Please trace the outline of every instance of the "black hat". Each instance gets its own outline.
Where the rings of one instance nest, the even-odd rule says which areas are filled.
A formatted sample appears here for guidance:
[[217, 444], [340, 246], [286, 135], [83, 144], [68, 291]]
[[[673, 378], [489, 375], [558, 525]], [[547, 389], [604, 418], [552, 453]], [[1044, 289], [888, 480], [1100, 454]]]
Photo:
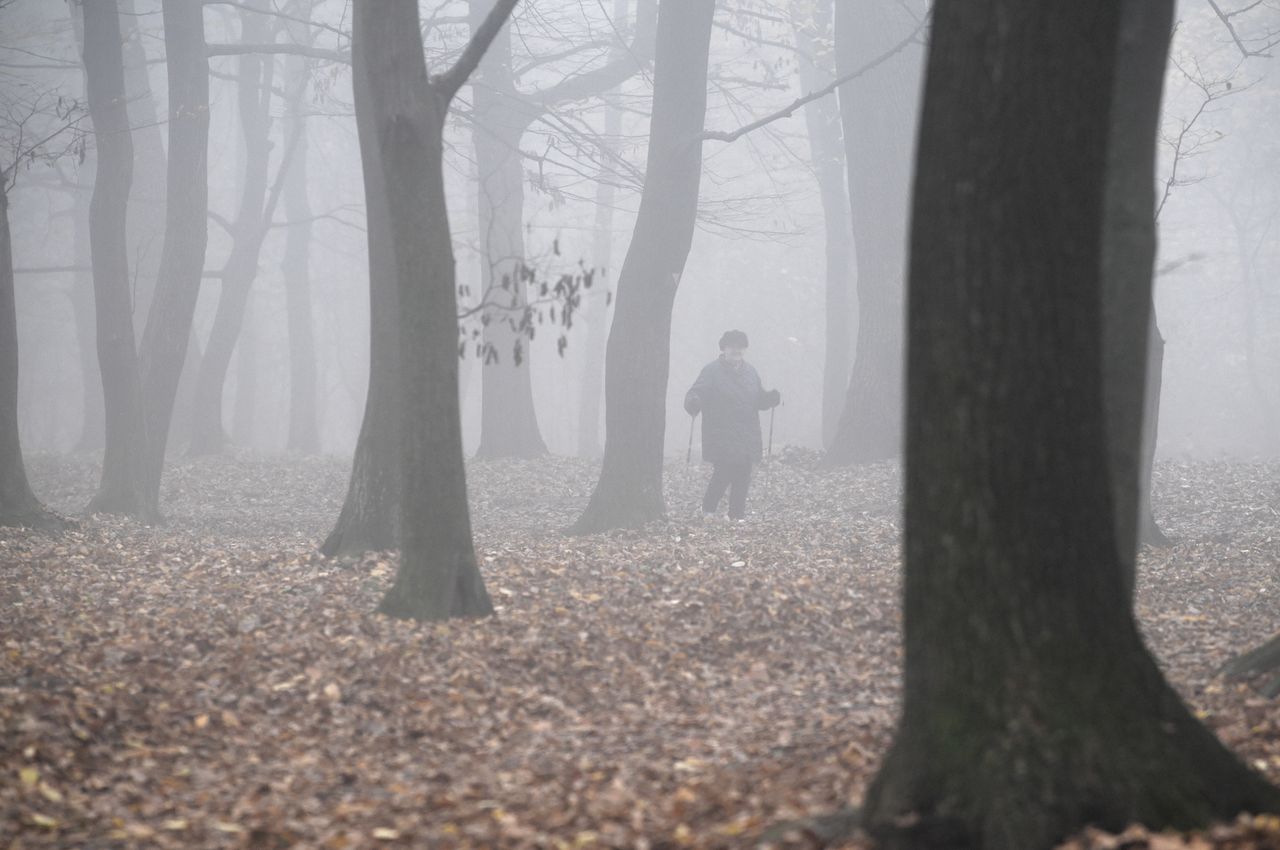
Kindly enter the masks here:
[[720, 339], [719, 343], [719, 347], [722, 351], [729, 347], [744, 348], [748, 348], [748, 339], [746, 334], [739, 330], [729, 330], [724, 333]]

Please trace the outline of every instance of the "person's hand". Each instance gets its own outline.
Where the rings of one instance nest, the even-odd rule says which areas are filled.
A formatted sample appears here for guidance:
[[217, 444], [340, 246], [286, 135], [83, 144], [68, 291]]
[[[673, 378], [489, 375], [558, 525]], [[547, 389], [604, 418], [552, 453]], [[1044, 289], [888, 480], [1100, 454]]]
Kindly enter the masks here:
[[700, 411], [700, 400], [695, 396], [690, 396], [685, 399], [684, 407], [687, 413], [691, 416], [697, 416]]
[[775, 389], [767, 392], [765, 399], [769, 409], [780, 405], [781, 401], [780, 392]]

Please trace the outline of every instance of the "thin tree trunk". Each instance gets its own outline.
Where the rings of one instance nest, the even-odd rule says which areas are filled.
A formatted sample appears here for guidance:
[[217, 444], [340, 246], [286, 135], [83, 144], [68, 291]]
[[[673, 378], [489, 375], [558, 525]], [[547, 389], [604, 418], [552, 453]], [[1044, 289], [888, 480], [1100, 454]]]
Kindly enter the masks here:
[[[894, 458], [900, 453], [902, 400], [903, 280], [911, 157], [917, 109], [920, 52], [910, 48], [840, 88], [840, 108], [844, 131], [853, 235], [856, 253], [858, 317], [854, 362], [841, 415], [825, 460], [829, 464], [868, 463]], [[896, 0], [876, 0], [866, 4], [838, 6], [836, 14], [836, 52], [839, 73], [849, 73], [909, 32], [916, 25]]]
[[155, 290], [163, 238], [165, 195], [165, 168], [166, 156], [162, 131], [150, 82], [149, 66], [140, 24], [150, 19], [136, 13], [135, 0], [120, 0], [119, 5], [128, 110], [133, 142], [133, 178], [129, 200], [128, 225], [129, 262], [132, 268], [133, 315], [136, 337], [142, 334]]
[[665, 515], [662, 476], [667, 384], [669, 377], [671, 312], [677, 287], [690, 249], [696, 217], [702, 161], [701, 133], [704, 129], [710, 34], [715, 5], [714, 0], [662, 0], [659, 7], [653, 106], [646, 177], [634, 234], [619, 277], [615, 315], [608, 342], [605, 367], [606, 443], [600, 478], [585, 510], [571, 529], [578, 534], [639, 525]]
[[57, 530], [65, 526], [61, 519], [47, 510], [35, 497], [27, 480], [20, 442], [18, 418], [19, 358], [12, 248], [8, 212], [8, 171], [0, 171], [0, 526], [24, 526]]
[[[1091, 0], [1046, 6], [1007, 0], [937, 0], [915, 186], [909, 302], [903, 709], [893, 745], [867, 795], [864, 823], [884, 850], [1046, 850], [1089, 823], [1117, 831], [1132, 822], [1186, 829], [1239, 813], [1280, 808], [1280, 794], [1247, 769], [1186, 710], [1141, 641], [1124, 584], [1136, 549], [1134, 522], [1118, 522], [1117, 495], [1136, 511], [1136, 487], [1116, 488], [1111, 469], [1118, 441], [1129, 458], [1136, 453], [1143, 369], [1104, 373], [1104, 358], [1116, 351], [1106, 316], [1117, 280], [1103, 267], [1115, 258], [1116, 168], [1143, 165], [1119, 160], [1131, 146], [1111, 118], [1141, 95], [1158, 101], [1172, 3], [1165, 0]], [[1127, 340], [1127, 354], [1141, 352], [1145, 334]], [[1105, 385], [1121, 378], [1131, 382], [1123, 396]], [[1112, 396], [1128, 400], [1125, 416], [1110, 408]], [[1139, 327], [1147, 320], [1144, 308], [1128, 318]], [[1147, 126], [1144, 146], [1155, 147], [1154, 128]]]
[[[528, 298], [522, 271], [525, 264], [524, 223], [524, 169], [519, 146], [525, 130], [539, 111], [528, 106], [517, 91], [513, 75], [510, 26], [500, 31], [473, 80], [474, 106], [473, 136], [479, 184], [479, 234], [482, 293], [500, 308], [488, 312], [489, 319], [483, 329], [483, 341], [493, 356], [486, 356], [482, 372], [481, 434], [477, 458], [534, 457], [547, 453], [538, 424], [532, 392], [531, 342], [518, 327]], [[470, 11], [473, 32], [495, 3], [471, 0]]]
[[[304, 57], [289, 57], [286, 63], [288, 89], [295, 94], [287, 105], [286, 132], [296, 140], [293, 161], [284, 186], [284, 198], [288, 227], [282, 265], [285, 287], [290, 373], [289, 428], [286, 447], [289, 452], [306, 455], [316, 454], [320, 450], [318, 429], [316, 355], [309, 261], [312, 238], [311, 209], [308, 192], [308, 157], [305, 94], [310, 73], [309, 62]], [[295, 41], [304, 41], [310, 37], [310, 28], [291, 23], [289, 30]], [[297, 11], [300, 17], [309, 17], [312, 3], [308, 0]]]
[[206, 57], [202, 5], [185, 0], [163, 0], [163, 14], [169, 87], [169, 134], [165, 231], [156, 292], [150, 309], [140, 351], [148, 446], [145, 471], [148, 500], [157, 504], [175, 398], [191, 335], [191, 327], [203, 271], [207, 239], [208, 64]]
[[[622, 130], [622, 112], [615, 105], [606, 102], [601, 167], [597, 182], [592, 266], [595, 272], [595, 291], [584, 294], [582, 314], [588, 329], [582, 356], [583, 368], [578, 427], [578, 456], [595, 459], [601, 455], [600, 425], [603, 396], [605, 350], [611, 318], [611, 299], [607, 298], [605, 282], [612, 275], [613, 245], [613, 222], [616, 191], [613, 184], [614, 176], [607, 164], [609, 157], [616, 154], [616, 146]], [[613, 19], [615, 26], [622, 26], [628, 14], [629, 0], [614, 0]], [[613, 52], [613, 61], [619, 60], [623, 51], [619, 48]]]
[[[91, 252], [89, 234], [89, 203], [93, 193], [77, 188], [73, 216], [73, 236], [75, 264], [78, 270], [74, 273], [71, 298], [82, 382], [82, 416], [81, 435], [75, 446], [75, 452], [99, 452], [105, 448], [105, 413], [101, 375], [99, 370], [96, 346], [96, 325]], [[82, 178], [94, 175], [96, 168], [96, 153], [91, 151], [86, 154], [86, 164], [81, 165], [79, 173]]]
[[84, 59], [88, 102], [95, 133], [97, 160], [89, 223], [96, 317], [96, 341], [105, 407], [105, 448], [100, 486], [88, 507], [89, 511], [125, 514], [149, 522], [158, 518], [158, 504], [149, 499], [142, 475], [147, 436], [143, 414], [141, 383], [135, 339], [126, 224], [133, 165], [133, 150], [126, 98], [119, 18], [115, 0], [81, 5], [84, 18]]
[[[389, 223], [399, 304], [398, 351], [400, 362], [402, 492], [401, 497], [401, 561], [396, 579], [378, 609], [391, 616], [424, 620], [487, 615], [493, 611], [476, 563], [470, 527], [462, 447], [457, 375], [456, 283], [443, 180], [443, 128], [452, 92], [428, 83], [415, 3], [374, 9], [370, 3], [355, 7], [353, 46], [357, 111], [376, 133], [377, 151], [370, 159], [379, 166], [385, 195], [374, 198]], [[515, 0], [500, 3], [505, 18]]]
[[[824, 215], [825, 281], [825, 340], [822, 392], [822, 439], [824, 448], [831, 448], [849, 384], [853, 344], [853, 295], [851, 288], [854, 275], [850, 205], [847, 187], [838, 103], [834, 98], [819, 98], [804, 107], [813, 171], [817, 182]], [[793, 27], [802, 56], [799, 61], [800, 78], [805, 91], [816, 91], [829, 84], [834, 77], [834, 54], [831, 45], [834, 12], [831, 0], [818, 0], [803, 17], [793, 12]]]
[[243, 324], [236, 346], [235, 354], [236, 366], [235, 397], [231, 433], [232, 441], [239, 446], [250, 449], [254, 447], [257, 416], [258, 374], [261, 367], [261, 341], [258, 322], [259, 317], [255, 313], [255, 299], [251, 298], [245, 309]]
[[[238, 110], [245, 147], [245, 170], [238, 213], [232, 227], [233, 244], [222, 272], [220, 297], [196, 381], [193, 426], [188, 453], [192, 455], [217, 454], [225, 449], [223, 401], [227, 372], [243, 327], [251, 288], [257, 276], [258, 262], [268, 223], [264, 216], [264, 205], [267, 201], [272, 119], [270, 111], [274, 65], [272, 58], [254, 54], [245, 54], [239, 58], [237, 81]], [[242, 9], [242, 39], [250, 44], [270, 41], [266, 16]]]

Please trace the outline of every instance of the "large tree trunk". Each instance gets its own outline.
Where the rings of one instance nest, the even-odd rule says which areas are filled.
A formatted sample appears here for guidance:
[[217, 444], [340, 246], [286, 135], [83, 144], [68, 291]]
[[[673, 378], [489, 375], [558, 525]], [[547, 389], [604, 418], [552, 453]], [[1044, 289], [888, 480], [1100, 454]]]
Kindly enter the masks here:
[[[1136, 551], [1135, 522], [1117, 523], [1117, 495], [1136, 513], [1135, 488], [1116, 488], [1112, 481], [1113, 445], [1136, 455], [1143, 370], [1129, 369], [1126, 416], [1107, 409], [1118, 372], [1105, 373], [1103, 360], [1116, 346], [1105, 314], [1115, 291], [1104, 265], [1113, 245], [1115, 171], [1130, 143], [1100, 130], [1149, 82], [1144, 96], [1157, 100], [1172, 7], [1168, 0], [1090, 0], [1044, 7], [1008, 0], [939, 0], [936, 5], [917, 168], [910, 272], [904, 610], [905, 644], [903, 709], [895, 741], [868, 794], [864, 822], [883, 848], [1045, 850], [1088, 823], [1116, 830], [1135, 820], [1156, 828], [1191, 828], [1239, 811], [1280, 808], [1280, 794], [1247, 769], [1184, 708], [1141, 641], [1124, 584]], [[1128, 340], [1127, 354], [1139, 354], [1146, 334]], [[1145, 308], [1129, 318], [1145, 325]], [[1142, 67], [1140, 79], [1120, 76]]]
[[[539, 111], [527, 104], [517, 91], [513, 74], [509, 25], [500, 32], [480, 66], [473, 83], [474, 105], [473, 135], [479, 184], [481, 291], [497, 308], [487, 312], [489, 320], [483, 327], [483, 341], [496, 357], [485, 357], [482, 373], [481, 435], [476, 457], [534, 457], [547, 452], [537, 421], [532, 391], [530, 341], [518, 327], [527, 303], [526, 285], [521, 272], [525, 262], [524, 225], [524, 171], [519, 146], [525, 130]], [[470, 10], [473, 32], [495, 3], [472, 0]]]
[[[309, 261], [312, 236], [312, 215], [307, 186], [306, 90], [309, 73], [309, 62], [303, 57], [290, 57], [286, 62], [288, 90], [295, 93], [287, 105], [287, 133], [296, 140], [293, 161], [284, 186], [284, 198], [288, 227], [282, 265], [285, 287], [290, 373], [289, 426], [286, 448], [289, 452], [310, 455], [319, 452], [316, 358]], [[296, 42], [310, 38], [310, 28], [291, 23], [289, 30]], [[300, 17], [309, 17], [311, 5], [309, 0], [298, 11]]]
[[157, 504], [175, 398], [191, 335], [191, 328], [203, 270], [207, 240], [208, 63], [206, 56], [202, 5], [185, 0], [163, 0], [163, 12], [169, 93], [169, 134], [165, 231], [156, 292], [149, 312], [140, 352], [148, 444], [145, 470], [148, 499]]
[[[825, 448], [831, 448], [849, 384], [853, 342], [853, 295], [851, 288], [854, 273], [849, 200], [846, 178], [840, 114], [836, 99], [827, 97], [805, 104], [805, 115], [812, 166], [820, 194], [824, 217], [825, 275], [825, 341], [822, 390], [822, 441]], [[831, 46], [834, 12], [831, 0], [820, 0], [808, 6], [793, 8], [792, 22], [798, 46], [804, 55], [799, 61], [800, 78], [805, 91], [816, 91], [829, 84], [835, 73], [834, 55]]]
[[89, 223], [96, 315], [96, 345], [105, 405], [105, 448], [100, 486], [87, 508], [91, 511], [120, 513], [151, 522], [158, 517], [158, 505], [148, 499], [142, 475], [146, 438], [134, 326], [126, 224], [133, 165], [133, 151], [126, 101], [119, 17], [115, 0], [81, 5], [84, 22], [84, 60], [88, 102], [96, 139], [97, 160]]
[[[833, 465], [874, 462], [896, 457], [900, 452], [902, 403], [903, 283], [911, 158], [918, 101], [920, 51], [911, 47], [840, 88], [840, 111], [843, 125], [857, 275], [858, 322], [854, 363], [836, 432], [831, 440], [825, 462]], [[917, 24], [897, 0], [875, 0], [869, 3], [840, 5], [836, 14], [836, 49], [838, 72], [847, 75], [879, 55], [890, 45], [908, 35]]]
[[619, 277], [615, 314], [608, 341], [605, 367], [606, 443], [600, 478], [585, 511], [572, 528], [578, 534], [620, 527], [635, 527], [665, 515], [662, 476], [667, 384], [669, 377], [671, 310], [692, 241], [700, 183], [710, 35], [715, 6], [714, 0], [662, 0], [659, 8], [652, 116], [646, 177], [633, 237]]
[[20, 442], [18, 417], [19, 358], [13, 262], [7, 198], [8, 173], [0, 170], [0, 526], [24, 526], [59, 530], [65, 524], [61, 519], [44, 508], [32, 492], [26, 475]]
[[392, 616], [425, 620], [487, 615], [493, 611], [476, 563], [470, 527], [462, 447], [457, 375], [456, 282], [444, 191], [442, 134], [451, 93], [427, 82], [416, 3], [374, 8], [370, 3], [355, 7], [353, 46], [357, 110], [373, 128], [378, 145], [373, 161], [379, 165], [385, 195], [375, 199], [390, 223], [399, 303], [398, 331], [400, 364], [402, 493], [401, 502], [401, 561], [395, 582], [378, 609]]
[[[238, 110], [245, 147], [245, 169], [238, 212], [232, 228], [233, 244], [222, 271], [220, 297], [196, 381], [191, 439], [188, 451], [191, 455], [219, 454], [224, 450], [226, 442], [223, 417], [223, 398], [228, 368], [243, 327], [250, 292], [257, 275], [258, 262], [267, 227], [264, 211], [268, 190], [268, 173], [271, 147], [270, 136], [272, 121], [270, 109], [274, 66], [272, 58], [246, 53], [239, 58], [237, 81]], [[242, 39], [249, 44], [270, 41], [265, 15], [242, 9]]]

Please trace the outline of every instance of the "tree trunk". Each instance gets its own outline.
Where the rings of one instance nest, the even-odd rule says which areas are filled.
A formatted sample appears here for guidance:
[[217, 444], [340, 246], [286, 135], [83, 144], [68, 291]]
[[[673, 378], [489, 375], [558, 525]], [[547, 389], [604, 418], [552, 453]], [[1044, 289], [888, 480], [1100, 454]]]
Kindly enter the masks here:
[[1112, 496], [1118, 538], [1127, 549], [1120, 554], [1126, 592], [1131, 601], [1136, 584], [1136, 543], [1143, 528], [1142, 515], [1150, 516], [1150, 500], [1142, 498], [1150, 485], [1150, 456], [1143, 451], [1155, 443], [1144, 443], [1151, 344], [1159, 335], [1151, 325], [1154, 315], [1152, 284], [1157, 242], [1155, 208], [1156, 135], [1158, 131], [1167, 45], [1172, 33], [1172, 21], [1164, 17], [1168, 7], [1157, 0], [1127, 0], [1119, 38], [1126, 47], [1118, 58], [1109, 129], [1102, 264], [1103, 304], [1103, 378]]
[[[222, 273], [220, 298], [196, 381], [193, 426], [188, 453], [195, 456], [222, 453], [226, 443], [223, 416], [223, 397], [228, 367], [243, 327], [250, 291], [257, 274], [258, 262], [268, 223], [264, 216], [264, 204], [267, 200], [272, 121], [270, 110], [274, 64], [271, 58], [246, 53], [239, 58], [237, 80], [238, 111], [245, 145], [245, 170], [238, 213], [232, 228], [233, 243]], [[242, 9], [241, 16], [243, 41], [260, 44], [270, 39], [265, 15]]]
[[451, 95], [428, 83], [416, 4], [374, 9], [370, 3], [355, 7], [353, 45], [357, 113], [374, 131], [378, 146], [372, 160], [381, 168], [380, 186], [387, 192], [376, 200], [390, 225], [399, 307], [398, 324], [401, 409], [401, 561], [396, 579], [378, 609], [391, 616], [424, 620], [486, 615], [493, 611], [477, 566], [471, 535], [462, 448], [457, 376], [456, 282], [443, 181], [443, 127]]
[[129, 199], [128, 226], [129, 261], [132, 267], [133, 316], [136, 337], [142, 334], [155, 290], [163, 236], [165, 196], [165, 168], [166, 156], [162, 131], [150, 82], [149, 67], [140, 22], [148, 19], [135, 13], [135, 0], [120, 0], [119, 6], [123, 45], [124, 72], [133, 147], [133, 177]]
[[258, 375], [261, 365], [261, 340], [259, 329], [260, 316], [255, 313], [255, 299], [251, 298], [245, 309], [242, 328], [237, 341], [235, 356], [236, 366], [235, 397], [230, 438], [238, 446], [249, 449], [254, 448], [257, 417]]
[[[318, 427], [316, 357], [309, 262], [309, 253], [312, 240], [312, 213], [308, 194], [306, 118], [305, 94], [309, 75], [309, 62], [303, 57], [289, 57], [287, 61], [287, 86], [295, 95], [287, 106], [287, 133], [296, 140], [293, 161], [284, 186], [285, 215], [289, 221], [282, 265], [285, 287], [290, 373], [289, 428], [286, 447], [289, 452], [306, 455], [317, 454], [320, 448]], [[291, 23], [289, 31], [297, 42], [309, 38], [311, 29]], [[299, 17], [309, 17], [311, 5], [308, 1], [299, 12]]]
[[[613, 103], [605, 103], [604, 133], [601, 142], [602, 163], [596, 190], [596, 213], [593, 240], [592, 267], [595, 273], [595, 291], [584, 294], [580, 316], [587, 326], [582, 359], [583, 366], [578, 428], [578, 456], [595, 459], [601, 455], [600, 426], [604, 380], [605, 349], [611, 317], [611, 305], [605, 282], [611, 274], [613, 251], [613, 217], [616, 191], [612, 181], [614, 177], [606, 162], [611, 154], [616, 154], [617, 141], [621, 134], [622, 112]], [[621, 27], [627, 18], [629, 0], [614, 0], [612, 17], [615, 25]], [[619, 61], [624, 50], [620, 48], [612, 52], [611, 61]]]
[[[102, 451], [105, 446], [105, 414], [102, 381], [97, 358], [96, 325], [91, 252], [89, 234], [89, 203], [93, 194], [77, 187], [73, 217], [75, 272], [71, 298], [82, 381], [82, 417], [81, 434], [73, 451], [80, 453]], [[82, 180], [96, 173], [96, 153], [90, 150], [79, 170]]]
[[[846, 152], [852, 229], [856, 253], [858, 320], [854, 363], [839, 421], [825, 460], [832, 465], [875, 462], [895, 457], [900, 453], [902, 400], [903, 293], [908, 195], [911, 178], [911, 159], [918, 100], [920, 53], [911, 47], [840, 88], [840, 106]], [[836, 54], [839, 74], [849, 73], [876, 57], [888, 46], [907, 35], [916, 24], [896, 0], [876, 0], [871, 3], [839, 6], [836, 16]]]
[[87, 98], [95, 135], [97, 160], [89, 223], [96, 317], [96, 343], [105, 407], [105, 448], [100, 485], [87, 510], [123, 514], [148, 522], [158, 518], [158, 504], [149, 500], [142, 474], [146, 444], [141, 385], [135, 340], [126, 224], [133, 165], [133, 152], [125, 88], [119, 17], [115, 0], [81, 5], [85, 23], [83, 59], [86, 74]]
[[[473, 135], [479, 184], [479, 235], [481, 266], [481, 292], [499, 308], [486, 312], [490, 319], [483, 327], [483, 341], [497, 357], [485, 357], [482, 375], [481, 434], [477, 458], [534, 457], [547, 453], [539, 428], [532, 394], [530, 340], [517, 327], [527, 303], [526, 284], [521, 274], [525, 261], [524, 226], [524, 171], [519, 146], [525, 130], [539, 111], [527, 105], [515, 88], [509, 25], [499, 33], [477, 72], [473, 85], [474, 99]], [[473, 32], [494, 3], [471, 0], [470, 11]]]
[[13, 262], [7, 198], [8, 173], [0, 170], [0, 526], [23, 526], [56, 530], [64, 527], [64, 521], [44, 508], [32, 492], [26, 475], [20, 442], [18, 416], [19, 359]]
[[[357, 108], [356, 115], [364, 182], [370, 298], [370, 350], [369, 381], [364, 415], [356, 446], [348, 490], [337, 523], [322, 545], [321, 552], [328, 557], [356, 555], [364, 551], [393, 549], [399, 544], [400, 492], [399, 424], [400, 416], [398, 325], [400, 312], [391, 238], [391, 223], [387, 217], [387, 188], [383, 185], [381, 164], [376, 155], [380, 145], [371, 109]], [[360, 87], [370, 84], [364, 69], [352, 75], [356, 103], [368, 104], [373, 95]]]
[[701, 133], [704, 129], [710, 34], [715, 5], [714, 0], [662, 0], [659, 7], [652, 115], [646, 177], [633, 237], [620, 274], [614, 316], [607, 346], [605, 370], [606, 444], [600, 478], [584, 512], [571, 529], [579, 534], [619, 527], [635, 527], [665, 515], [662, 479], [667, 384], [669, 377], [671, 312], [676, 291], [690, 249], [696, 217], [702, 159]]
[[[825, 275], [825, 343], [822, 392], [822, 441], [825, 448], [831, 448], [849, 384], [852, 349], [853, 296], [851, 288], [854, 272], [851, 236], [850, 208], [841, 135], [840, 115], [836, 99], [827, 97], [812, 101], [804, 107], [812, 166], [819, 190], [824, 217]], [[792, 23], [798, 46], [804, 55], [799, 61], [800, 80], [805, 91], [816, 91], [829, 84], [834, 77], [834, 55], [830, 47], [834, 12], [831, 0], [818, 0], [804, 16], [793, 11]]]
[[169, 89], [169, 136], [164, 240], [156, 290], [143, 335], [140, 354], [148, 443], [145, 471], [148, 500], [157, 504], [174, 403], [191, 335], [192, 322], [202, 276], [207, 240], [208, 64], [205, 51], [202, 5], [185, 0], [162, 0]]
[[1139, 487], [1139, 541], [1144, 545], [1159, 547], [1171, 546], [1172, 542], [1159, 526], [1154, 516], [1153, 505], [1153, 473], [1157, 442], [1159, 417], [1163, 377], [1164, 339], [1158, 326], [1153, 302], [1149, 309], [1151, 314], [1146, 362], [1146, 385], [1144, 399], [1142, 447]]
[[1107, 407], [1118, 372], [1104, 373], [1112, 285], [1106, 268], [1118, 157], [1109, 156], [1113, 110], [1129, 105], [1119, 70], [1142, 67], [1142, 81], [1159, 80], [1168, 38], [1169, 0], [1088, 1], [1037, 7], [1010, 0], [938, 0], [934, 16], [915, 188], [909, 307], [904, 615], [905, 637], [903, 710], [894, 743], [868, 794], [864, 823], [883, 848], [1046, 850], [1088, 823], [1115, 830], [1137, 820], [1155, 829], [1199, 827], [1214, 819], [1280, 806], [1280, 794], [1247, 769], [1185, 709], [1141, 641], [1125, 589], [1125, 573], [1135, 553], [1134, 523], [1117, 523], [1117, 494], [1136, 510], [1135, 488], [1116, 489], [1110, 476], [1114, 443], [1135, 454], [1143, 371], [1127, 370], [1129, 411], [1122, 419]]

